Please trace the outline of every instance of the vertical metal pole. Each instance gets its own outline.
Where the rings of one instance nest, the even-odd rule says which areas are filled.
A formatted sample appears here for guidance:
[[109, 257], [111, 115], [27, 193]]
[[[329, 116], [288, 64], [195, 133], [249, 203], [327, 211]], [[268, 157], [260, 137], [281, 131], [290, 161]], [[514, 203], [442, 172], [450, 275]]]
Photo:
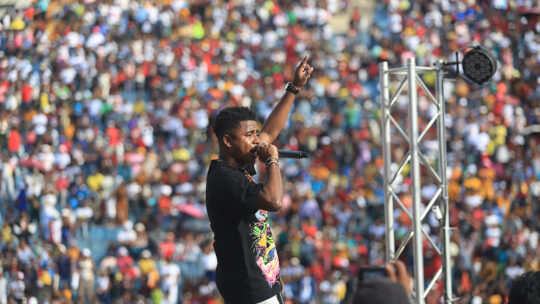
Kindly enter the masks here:
[[422, 241], [423, 240], [421, 214], [420, 165], [418, 150], [418, 117], [417, 96], [416, 73], [415, 58], [408, 58], [407, 65], [409, 104], [409, 146], [411, 157], [411, 184], [413, 203], [413, 227], [414, 235], [413, 239], [414, 249], [414, 281], [416, 296], [416, 304], [423, 304], [424, 300], [423, 296], [424, 292], [423, 254]]
[[393, 210], [393, 197], [390, 192], [391, 188], [390, 180], [391, 178], [391, 147], [390, 124], [390, 118], [389, 120], [390, 110], [389, 108], [390, 104], [388, 62], [384, 61], [380, 63], [380, 73], [379, 77], [380, 81], [382, 115], [382, 139], [384, 167], [384, 183], [385, 205], [385, 221], [386, 243], [386, 253], [385, 257], [387, 262], [395, 259], [395, 236]]
[[441, 60], [436, 61], [437, 70], [436, 83], [436, 98], [439, 105], [439, 118], [437, 122], [439, 153], [439, 172], [441, 180], [442, 196], [441, 207], [443, 215], [442, 230], [443, 263], [444, 283], [444, 293], [445, 303], [449, 304], [453, 301], [452, 292], [451, 260], [449, 244], [451, 231], [450, 229], [449, 218], [448, 185], [446, 172], [447, 168], [446, 141], [445, 116], [445, 102], [443, 92], [443, 85], [444, 75], [443, 64]]

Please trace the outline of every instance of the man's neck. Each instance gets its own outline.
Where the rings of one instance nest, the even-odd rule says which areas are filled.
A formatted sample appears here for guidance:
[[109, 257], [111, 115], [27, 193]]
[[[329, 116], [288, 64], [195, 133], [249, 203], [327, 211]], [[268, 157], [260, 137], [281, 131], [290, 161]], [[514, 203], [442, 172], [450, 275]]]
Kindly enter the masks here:
[[218, 159], [225, 162], [234, 167], [239, 169], [243, 169], [245, 166], [239, 163], [230, 155], [226, 153], [219, 153]]

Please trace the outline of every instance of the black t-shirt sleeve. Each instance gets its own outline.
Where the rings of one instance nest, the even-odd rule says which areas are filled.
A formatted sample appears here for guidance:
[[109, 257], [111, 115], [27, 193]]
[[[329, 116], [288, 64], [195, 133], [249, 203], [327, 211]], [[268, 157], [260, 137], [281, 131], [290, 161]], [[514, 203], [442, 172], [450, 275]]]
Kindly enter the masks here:
[[230, 196], [229, 201], [235, 204], [239, 204], [239, 207], [254, 209], [255, 207], [256, 200], [261, 190], [263, 185], [252, 182], [247, 176], [239, 171], [232, 170], [231, 174], [227, 175], [224, 181], [225, 187], [228, 191]]

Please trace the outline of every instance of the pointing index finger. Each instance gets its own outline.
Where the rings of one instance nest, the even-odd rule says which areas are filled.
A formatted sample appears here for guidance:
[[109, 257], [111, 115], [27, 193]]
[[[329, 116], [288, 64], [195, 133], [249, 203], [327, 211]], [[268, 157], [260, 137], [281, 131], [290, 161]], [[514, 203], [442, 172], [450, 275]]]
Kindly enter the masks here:
[[301, 66], [304, 66], [306, 63], [309, 57], [309, 56], [307, 53], [301, 63]]

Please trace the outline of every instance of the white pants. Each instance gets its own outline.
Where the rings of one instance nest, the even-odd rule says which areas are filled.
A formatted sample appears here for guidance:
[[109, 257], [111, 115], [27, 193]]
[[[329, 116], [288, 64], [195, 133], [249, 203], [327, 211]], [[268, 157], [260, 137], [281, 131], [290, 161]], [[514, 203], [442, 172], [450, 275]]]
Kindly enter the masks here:
[[261, 302], [255, 303], [258, 304], [280, 304], [279, 300], [278, 300], [277, 296], [274, 296], [270, 298]]

